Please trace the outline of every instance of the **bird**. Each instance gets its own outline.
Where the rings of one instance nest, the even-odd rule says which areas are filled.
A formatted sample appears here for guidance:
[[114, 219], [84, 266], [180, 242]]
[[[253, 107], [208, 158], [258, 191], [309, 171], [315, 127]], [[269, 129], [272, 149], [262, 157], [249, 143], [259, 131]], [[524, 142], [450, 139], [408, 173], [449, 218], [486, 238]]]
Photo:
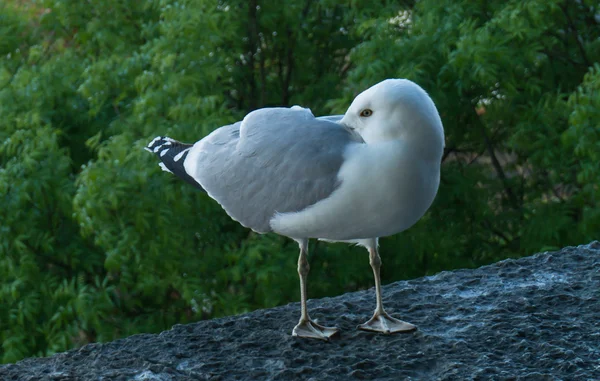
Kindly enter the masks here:
[[241, 121], [218, 128], [194, 144], [185, 144], [168, 137], [158, 136], [144, 148], [158, 156], [160, 167], [205, 192], [218, 203], [233, 220], [258, 233], [275, 233], [292, 239], [299, 244], [298, 271], [300, 283], [301, 308], [299, 321], [292, 331], [292, 336], [327, 340], [339, 333], [339, 328], [323, 326], [311, 319], [307, 307], [307, 278], [310, 268], [307, 257], [309, 239], [356, 244], [367, 249], [374, 277], [376, 306], [373, 316], [357, 329], [387, 334], [415, 331], [415, 325], [390, 316], [384, 309], [381, 290], [379, 238], [401, 233], [415, 224], [431, 206], [438, 191], [445, 137], [441, 118], [431, 97], [416, 83], [407, 79], [386, 79], [363, 91], [354, 98], [345, 114], [315, 117], [310, 109], [299, 106], [264, 108], [251, 111]]

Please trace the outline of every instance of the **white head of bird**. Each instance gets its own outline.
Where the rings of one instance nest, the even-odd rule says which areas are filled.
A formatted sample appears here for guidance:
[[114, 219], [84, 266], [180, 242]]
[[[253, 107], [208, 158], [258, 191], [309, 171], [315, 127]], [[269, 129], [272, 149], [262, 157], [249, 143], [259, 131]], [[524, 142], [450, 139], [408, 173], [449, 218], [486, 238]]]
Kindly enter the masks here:
[[361, 135], [364, 141], [369, 144], [393, 140], [404, 140], [415, 146], [426, 146], [430, 152], [435, 151], [441, 157], [444, 144], [444, 130], [438, 112], [432, 100], [422, 88], [410, 80], [404, 79], [387, 79], [358, 94], [340, 122]]

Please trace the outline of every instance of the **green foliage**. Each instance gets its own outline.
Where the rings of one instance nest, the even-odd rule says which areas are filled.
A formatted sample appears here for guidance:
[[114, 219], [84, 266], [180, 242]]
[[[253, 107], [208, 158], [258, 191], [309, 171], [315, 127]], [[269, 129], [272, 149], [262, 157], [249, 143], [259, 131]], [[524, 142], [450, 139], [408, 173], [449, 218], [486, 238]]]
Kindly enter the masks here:
[[[0, 4], [0, 354], [0, 362], [13, 362], [28, 356], [44, 356], [93, 341], [105, 341], [140, 332], [159, 332], [174, 324], [238, 313], [298, 300], [297, 244], [282, 237], [253, 234], [229, 219], [212, 199], [160, 170], [154, 157], [141, 148], [158, 133], [191, 142], [259, 107], [300, 104], [311, 108], [316, 114], [343, 113], [354, 95], [386, 77], [407, 77], [421, 84], [434, 99], [444, 122], [447, 140], [440, 192], [430, 212], [408, 232], [382, 239], [383, 279], [388, 282], [460, 267], [469, 267], [593, 239], [600, 228], [600, 212], [597, 207], [600, 166], [600, 49], [599, 6], [593, 1], [419, 1], [393, 2], [349, 1], [165, 0], [141, 1], [11, 0]], [[366, 253], [358, 247], [312, 242], [309, 297], [320, 297], [371, 287], [373, 280]]]
[[569, 120], [569, 128], [563, 135], [565, 146], [575, 155], [576, 163], [572, 168], [577, 182], [571, 189], [571, 197], [576, 208], [580, 228], [585, 236], [593, 236], [597, 234], [600, 223], [600, 212], [598, 208], [600, 179], [600, 65], [596, 62], [585, 76], [583, 82], [570, 96], [568, 100]]

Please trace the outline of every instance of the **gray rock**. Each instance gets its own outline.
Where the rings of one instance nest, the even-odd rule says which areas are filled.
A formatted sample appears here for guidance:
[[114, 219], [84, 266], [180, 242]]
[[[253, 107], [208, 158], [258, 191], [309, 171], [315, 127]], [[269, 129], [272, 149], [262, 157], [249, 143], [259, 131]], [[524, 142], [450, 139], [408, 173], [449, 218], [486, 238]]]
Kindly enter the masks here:
[[474, 270], [460, 270], [384, 286], [384, 302], [389, 312], [417, 325], [420, 329], [413, 333], [387, 336], [359, 331], [355, 327], [371, 316], [374, 305], [374, 289], [308, 302], [312, 317], [342, 329], [342, 335], [329, 343], [294, 338], [289, 335], [299, 316], [299, 303], [247, 314], [174, 327], [158, 335], [142, 334], [104, 344], [92, 344], [47, 358], [31, 359], [0, 367], [0, 380], [341, 380], [600, 380], [600, 242], [594, 242], [588, 245], [566, 248], [558, 252], [540, 254], [516, 260], [506, 260]]

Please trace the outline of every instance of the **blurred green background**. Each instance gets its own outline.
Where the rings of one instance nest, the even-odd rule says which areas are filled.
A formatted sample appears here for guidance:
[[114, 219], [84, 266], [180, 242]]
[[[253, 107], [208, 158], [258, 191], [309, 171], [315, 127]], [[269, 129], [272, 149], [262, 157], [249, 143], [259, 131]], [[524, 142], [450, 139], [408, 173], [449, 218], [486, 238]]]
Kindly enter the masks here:
[[[5, 0], [0, 3], [0, 340], [0, 362], [9, 363], [29, 356], [44, 356], [95, 341], [107, 341], [141, 332], [158, 332], [174, 325], [298, 301], [297, 244], [272, 234], [259, 236], [230, 220], [213, 200], [158, 168], [157, 159], [141, 148], [158, 134], [193, 143], [214, 129], [242, 117], [258, 107], [301, 104], [319, 115], [343, 112], [357, 93], [387, 77], [407, 77], [429, 91], [441, 114], [447, 137], [440, 191], [429, 213], [409, 231], [382, 240], [383, 283], [525, 255], [598, 238], [600, 211], [597, 204], [600, 175], [600, 11], [598, 1], [578, 0], [424, 0], [418, 1], [244, 0], [93, 0]], [[366, 250], [346, 245], [312, 242], [308, 297], [317, 298], [372, 287], [373, 281]]]

